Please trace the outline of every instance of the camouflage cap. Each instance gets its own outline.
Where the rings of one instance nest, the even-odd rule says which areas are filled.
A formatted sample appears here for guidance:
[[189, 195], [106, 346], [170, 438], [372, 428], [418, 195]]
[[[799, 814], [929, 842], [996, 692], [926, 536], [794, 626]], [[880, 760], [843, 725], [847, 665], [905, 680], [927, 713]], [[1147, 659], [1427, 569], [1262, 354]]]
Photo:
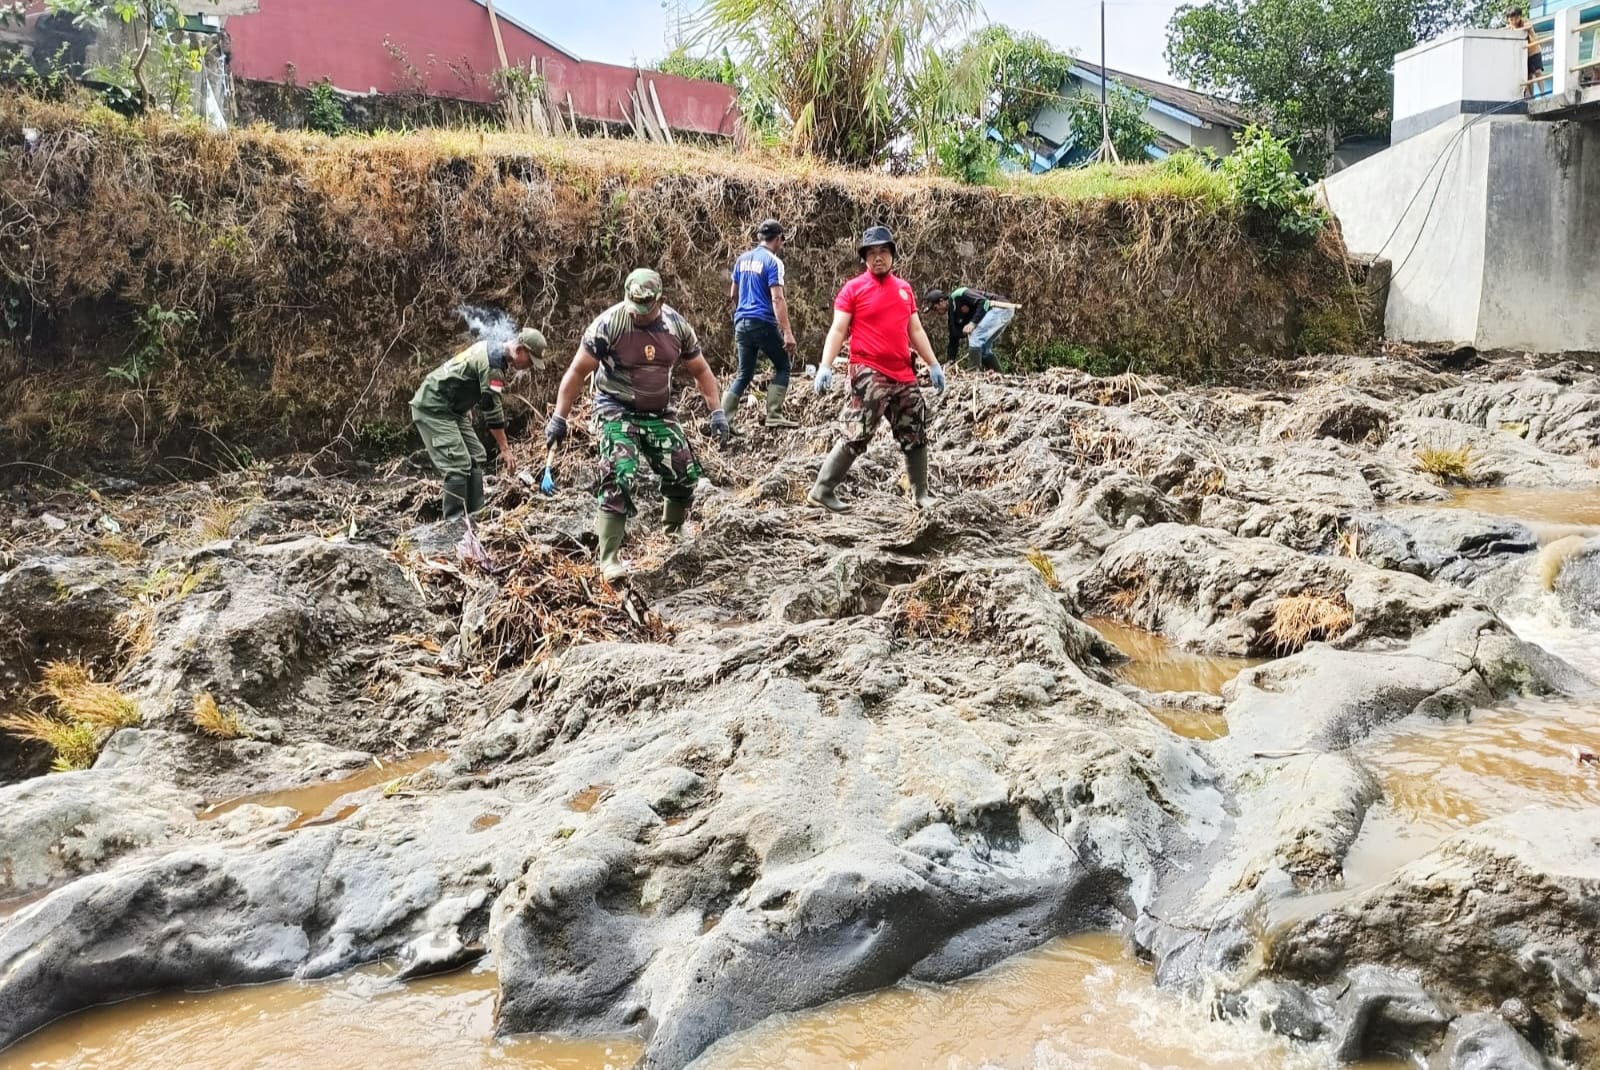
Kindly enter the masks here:
[[535, 356], [542, 354], [547, 348], [547, 342], [544, 335], [538, 330], [533, 328], [523, 328], [518, 333], [515, 340], [518, 346], [527, 349]]
[[660, 300], [663, 288], [661, 277], [656, 271], [646, 268], [638, 268], [629, 274], [625, 283], [625, 294], [628, 310], [632, 313], [641, 315], [649, 313], [655, 304]]

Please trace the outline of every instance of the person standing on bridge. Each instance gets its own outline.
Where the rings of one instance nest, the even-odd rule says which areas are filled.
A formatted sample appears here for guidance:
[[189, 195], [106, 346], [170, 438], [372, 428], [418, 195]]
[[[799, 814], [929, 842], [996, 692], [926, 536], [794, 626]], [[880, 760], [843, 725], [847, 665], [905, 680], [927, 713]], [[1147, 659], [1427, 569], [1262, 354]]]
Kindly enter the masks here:
[[967, 350], [975, 370], [980, 368], [1001, 371], [1001, 366], [993, 351], [993, 344], [1010, 323], [1018, 306], [999, 295], [960, 285], [948, 294], [935, 288], [924, 296], [924, 304], [931, 314], [946, 315], [948, 322], [947, 362], [956, 363], [961, 340], [965, 337]]
[[484, 505], [484, 471], [488, 455], [469, 417], [475, 407], [480, 410], [506, 468], [516, 468], [506, 435], [502, 395], [508, 369], [527, 370], [547, 347], [545, 338], [537, 329], [525, 328], [509, 339], [480, 341], [446, 361], [426, 377], [410, 401], [414, 424], [434, 465], [443, 478], [443, 516], [448, 519], [479, 511]]
[[613, 583], [627, 574], [619, 557], [627, 518], [636, 512], [633, 487], [641, 456], [659, 476], [664, 499], [663, 528], [670, 534], [679, 534], [685, 522], [702, 469], [673, 409], [673, 371], [680, 367], [692, 377], [710, 412], [709, 431], [725, 447], [732, 432], [719, 400], [717, 381], [704, 357], [695, 331], [681, 315], [662, 300], [662, 280], [656, 271], [640, 267], [627, 276], [624, 300], [601, 313], [589, 327], [560, 385], [555, 408], [546, 428], [546, 443], [553, 448], [567, 439], [568, 418], [587, 380], [594, 378], [594, 413], [604, 469], [598, 493], [599, 506], [594, 523], [603, 577]]
[[799, 425], [781, 413], [790, 382], [790, 357], [797, 344], [790, 323], [785, 292], [785, 267], [778, 255], [785, 245], [785, 227], [776, 219], [766, 219], [757, 229], [758, 244], [738, 259], [733, 267], [730, 295], [735, 301], [734, 330], [738, 364], [735, 376], [721, 399], [723, 411], [733, 420], [740, 399], [753, 380], [760, 355], [765, 354], [773, 365], [773, 377], [766, 395], [766, 427], [790, 429]]
[[858, 250], [864, 270], [843, 286], [835, 298], [835, 312], [815, 380], [818, 395], [830, 388], [833, 364], [848, 338], [850, 401], [843, 417], [846, 435], [826, 458], [806, 500], [835, 512], [849, 508], [836, 497], [835, 490], [856, 459], [866, 451], [879, 423], [887, 422], [903, 453], [916, 508], [934, 504], [929, 490], [926, 433], [927, 410], [912, 361], [912, 349], [927, 364], [932, 385], [941, 394], [945, 388], [945, 378], [918, 315], [912, 286], [892, 272], [897, 247], [891, 231], [882, 225], [866, 229]]

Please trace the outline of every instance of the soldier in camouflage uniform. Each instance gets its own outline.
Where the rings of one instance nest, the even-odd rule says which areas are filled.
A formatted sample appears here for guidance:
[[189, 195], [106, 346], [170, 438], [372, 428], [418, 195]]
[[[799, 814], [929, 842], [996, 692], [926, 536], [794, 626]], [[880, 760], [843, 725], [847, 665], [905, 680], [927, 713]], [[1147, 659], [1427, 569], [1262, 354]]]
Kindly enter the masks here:
[[634, 484], [642, 459], [658, 474], [664, 499], [663, 526], [668, 533], [678, 534], [684, 523], [702, 470], [673, 411], [672, 372], [680, 367], [692, 377], [711, 414], [708, 430], [725, 446], [732, 432], [719, 400], [718, 386], [692, 327], [663, 300], [661, 277], [651, 269], [636, 269], [625, 281], [625, 299], [593, 320], [560, 386], [555, 409], [546, 430], [546, 442], [553, 447], [567, 438], [567, 419], [587, 379], [592, 376], [595, 390], [594, 414], [604, 466], [595, 525], [603, 574], [611, 582], [627, 574], [619, 558], [627, 518], [635, 513]]
[[848, 339], [850, 402], [843, 416], [845, 434], [826, 459], [806, 500], [835, 512], [849, 508], [834, 492], [857, 458], [865, 452], [880, 423], [887, 423], [903, 454], [916, 508], [928, 508], [935, 500], [930, 492], [926, 432], [927, 407], [917, 381], [912, 351], [928, 366], [930, 381], [938, 393], [946, 389], [945, 377], [921, 323], [910, 284], [893, 273], [896, 245], [887, 226], [868, 227], [858, 250], [865, 270], [843, 286], [835, 298], [835, 313], [815, 380], [816, 393], [824, 393], [831, 384], [832, 366]]
[[446, 361], [426, 377], [411, 400], [412, 418], [432, 461], [444, 479], [443, 516], [449, 518], [479, 511], [484, 505], [483, 483], [487, 454], [469, 416], [476, 407], [481, 411], [505, 466], [515, 467], [505, 433], [505, 418], [501, 399], [507, 368], [526, 369], [546, 350], [546, 340], [540, 332], [528, 327], [509, 340], [479, 342]]

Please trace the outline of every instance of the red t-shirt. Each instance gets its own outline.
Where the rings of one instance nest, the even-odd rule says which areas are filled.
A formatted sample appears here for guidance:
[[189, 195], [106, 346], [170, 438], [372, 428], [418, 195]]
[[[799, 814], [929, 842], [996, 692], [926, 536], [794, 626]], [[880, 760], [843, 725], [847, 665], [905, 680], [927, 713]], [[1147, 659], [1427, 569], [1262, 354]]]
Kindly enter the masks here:
[[898, 382], [916, 382], [916, 377], [912, 362], [908, 320], [918, 310], [910, 283], [891, 273], [880, 279], [867, 270], [843, 285], [835, 299], [835, 309], [852, 315], [849, 362], [871, 368]]

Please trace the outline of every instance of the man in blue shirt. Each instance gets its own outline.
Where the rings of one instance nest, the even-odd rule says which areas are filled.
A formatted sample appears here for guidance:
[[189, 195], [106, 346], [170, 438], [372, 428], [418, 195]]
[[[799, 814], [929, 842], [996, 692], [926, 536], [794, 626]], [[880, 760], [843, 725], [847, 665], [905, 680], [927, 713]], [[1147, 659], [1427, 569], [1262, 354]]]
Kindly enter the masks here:
[[796, 344], [790, 324], [784, 289], [785, 268], [778, 254], [784, 247], [784, 228], [778, 220], [766, 219], [756, 231], [760, 243], [739, 258], [733, 267], [730, 295], [735, 300], [734, 331], [739, 368], [721, 399], [723, 412], [733, 421], [740, 398], [752, 382], [760, 355], [765, 354], [773, 365], [773, 379], [766, 395], [766, 427], [790, 429], [799, 425], [781, 414], [790, 378], [790, 355]]

